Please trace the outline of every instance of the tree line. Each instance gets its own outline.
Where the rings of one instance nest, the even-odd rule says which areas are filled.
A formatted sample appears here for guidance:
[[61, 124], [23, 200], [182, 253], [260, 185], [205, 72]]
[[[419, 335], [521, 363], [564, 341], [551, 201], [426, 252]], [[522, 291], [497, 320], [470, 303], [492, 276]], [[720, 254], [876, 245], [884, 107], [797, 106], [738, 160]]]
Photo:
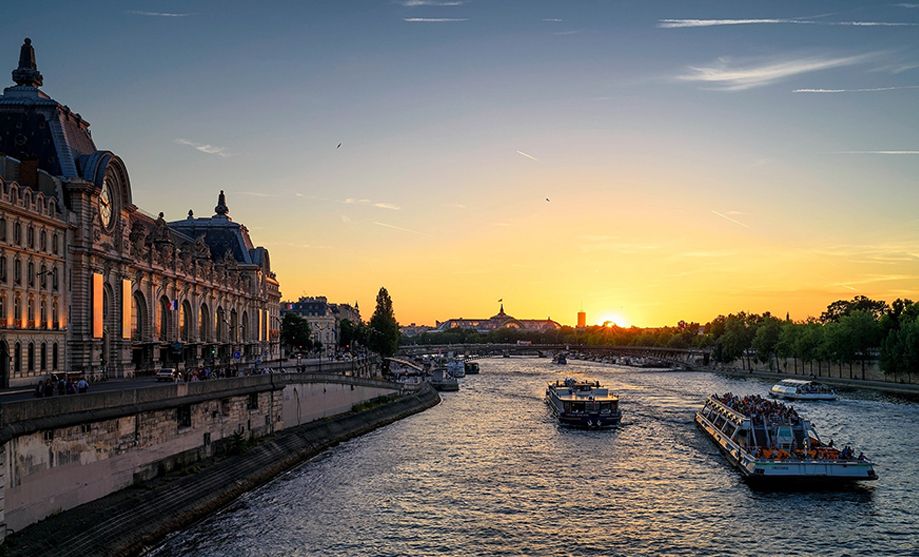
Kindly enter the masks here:
[[760, 314], [743, 312], [719, 315], [706, 324], [681, 321], [675, 326], [648, 328], [632, 327], [628, 328], [595, 326], [583, 328], [563, 327], [558, 330], [537, 332], [503, 329], [482, 333], [469, 329], [457, 329], [441, 332], [428, 332], [412, 337], [402, 337], [402, 343], [415, 345], [531, 342], [535, 344], [563, 344], [597, 346], [636, 346], [709, 349], [715, 362], [724, 363], [739, 361], [744, 368], [756, 361], [780, 369], [780, 359], [790, 360], [795, 373], [820, 373], [826, 363], [848, 366], [851, 375], [857, 366], [864, 377], [866, 362], [879, 358], [881, 369], [886, 373], [903, 373], [910, 375], [919, 371], [919, 304], [907, 299], [898, 299], [891, 303], [856, 295], [852, 300], [839, 300], [829, 304], [819, 317], [795, 322], [786, 317], [782, 319], [767, 312]]

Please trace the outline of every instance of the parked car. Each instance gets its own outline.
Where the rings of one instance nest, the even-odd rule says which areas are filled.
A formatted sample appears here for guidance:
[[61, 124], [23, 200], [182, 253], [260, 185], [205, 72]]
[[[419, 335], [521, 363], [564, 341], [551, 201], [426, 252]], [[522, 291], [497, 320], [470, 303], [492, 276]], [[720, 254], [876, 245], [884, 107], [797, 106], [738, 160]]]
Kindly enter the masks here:
[[170, 381], [174, 382], [179, 380], [180, 376], [179, 372], [174, 368], [162, 368], [156, 372], [155, 375], [157, 381]]

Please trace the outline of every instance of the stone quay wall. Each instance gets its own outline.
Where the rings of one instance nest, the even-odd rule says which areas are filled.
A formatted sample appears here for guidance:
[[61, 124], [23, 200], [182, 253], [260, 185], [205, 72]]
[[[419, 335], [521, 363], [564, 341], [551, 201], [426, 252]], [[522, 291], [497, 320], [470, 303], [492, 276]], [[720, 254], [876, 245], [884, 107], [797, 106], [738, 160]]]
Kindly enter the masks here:
[[343, 376], [352, 369], [350, 363], [323, 365], [324, 374], [290, 373], [233, 378], [191, 383], [183, 383], [5, 403], [0, 408], [0, 537], [23, 528], [46, 517], [83, 504], [174, 469], [223, 452], [236, 443], [262, 437], [327, 416], [349, 411], [355, 404], [400, 391], [398, 385], [377, 380]]

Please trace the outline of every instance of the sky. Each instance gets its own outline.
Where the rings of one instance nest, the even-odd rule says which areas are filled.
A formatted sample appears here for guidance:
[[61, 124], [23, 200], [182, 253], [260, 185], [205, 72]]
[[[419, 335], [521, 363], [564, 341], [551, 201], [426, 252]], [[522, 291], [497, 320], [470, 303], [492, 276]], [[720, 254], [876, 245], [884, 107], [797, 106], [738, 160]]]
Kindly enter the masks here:
[[919, 293], [919, 1], [755, 1], [397, 0], [305, 2], [164, 1], [32, 2], [6, 3], [0, 10], [0, 57], [13, 70], [23, 36], [32, 37], [46, 92], [90, 120], [97, 147], [117, 152], [128, 164], [135, 205], [171, 219], [211, 214], [219, 189], [226, 190], [231, 217], [248, 227], [255, 243], [267, 247], [285, 299], [323, 294], [333, 301], [357, 301], [368, 318], [380, 285], [390, 290], [400, 324], [491, 316], [502, 298], [508, 313], [520, 318], [546, 318], [572, 325], [583, 308], [589, 321], [654, 326], [742, 310], [806, 318], [838, 299], [860, 294], [890, 300]]

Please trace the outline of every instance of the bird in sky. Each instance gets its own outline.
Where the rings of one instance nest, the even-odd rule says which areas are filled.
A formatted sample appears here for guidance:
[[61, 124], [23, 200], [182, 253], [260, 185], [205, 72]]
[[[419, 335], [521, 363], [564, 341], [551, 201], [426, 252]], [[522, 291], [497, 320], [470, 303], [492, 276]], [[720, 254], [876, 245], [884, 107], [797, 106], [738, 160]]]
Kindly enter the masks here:
[[339, 142], [336, 148], [336, 149], [340, 149], [341, 145], [342, 147], [342, 142]]
[[550, 198], [548, 197], [546, 197], [545, 200], [546, 202], [550, 202]]

